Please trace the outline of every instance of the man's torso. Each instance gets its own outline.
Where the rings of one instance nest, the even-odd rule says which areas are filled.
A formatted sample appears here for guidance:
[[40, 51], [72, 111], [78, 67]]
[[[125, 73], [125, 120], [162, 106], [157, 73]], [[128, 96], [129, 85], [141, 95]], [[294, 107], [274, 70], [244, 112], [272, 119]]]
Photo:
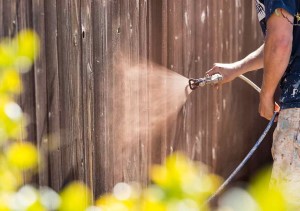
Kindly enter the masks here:
[[[295, 25], [293, 31], [293, 45], [292, 52], [289, 65], [281, 81], [280, 85], [282, 92], [280, 99], [280, 102], [282, 109], [291, 108], [300, 108], [300, 26]], [[267, 31], [266, 23], [271, 14], [273, 14], [276, 8], [282, 8], [286, 10], [291, 14], [296, 17], [296, 16], [299, 11], [300, 15], [300, 0], [256, 0], [256, 7], [259, 21], [264, 35], [266, 35]], [[295, 18], [294, 24], [298, 24], [297, 18]], [[299, 22], [300, 25], [300, 19]]]

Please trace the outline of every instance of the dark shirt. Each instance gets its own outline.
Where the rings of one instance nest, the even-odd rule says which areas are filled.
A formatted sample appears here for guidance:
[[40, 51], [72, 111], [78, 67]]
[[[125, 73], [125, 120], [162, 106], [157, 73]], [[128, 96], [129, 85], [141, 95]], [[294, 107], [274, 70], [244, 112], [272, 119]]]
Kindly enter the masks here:
[[[300, 108], [300, 26], [293, 26], [293, 40], [292, 51], [290, 61], [285, 73], [282, 78], [280, 83], [280, 87], [282, 92], [280, 98], [280, 105], [282, 109], [293, 108]], [[256, 5], [258, 16], [259, 21], [264, 34], [266, 36], [266, 24], [269, 17], [274, 13], [276, 9], [282, 8], [294, 16], [299, 12], [300, 14], [300, 0], [256, 0]], [[295, 18], [293, 23], [298, 24], [297, 19]]]

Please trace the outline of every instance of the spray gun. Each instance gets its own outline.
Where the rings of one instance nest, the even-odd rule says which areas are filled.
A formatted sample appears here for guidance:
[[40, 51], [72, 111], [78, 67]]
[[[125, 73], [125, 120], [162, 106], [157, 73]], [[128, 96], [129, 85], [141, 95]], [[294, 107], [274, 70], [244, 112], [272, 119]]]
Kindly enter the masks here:
[[223, 76], [220, 74], [215, 74], [210, 76], [205, 76], [204, 78], [192, 79], [189, 80], [189, 86], [191, 90], [194, 90], [198, 88], [199, 87], [204, 87], [206, 85], [213, 84], [211, 85], [216, 84], [220, 81], [223, 80]]

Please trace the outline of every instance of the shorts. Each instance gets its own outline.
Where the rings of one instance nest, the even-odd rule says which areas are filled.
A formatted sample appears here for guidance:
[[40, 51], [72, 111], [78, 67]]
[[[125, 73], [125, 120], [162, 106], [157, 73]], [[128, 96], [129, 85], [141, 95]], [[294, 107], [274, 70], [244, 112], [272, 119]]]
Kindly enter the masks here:
[[270, 187], [275, 187], [279, 185], [281, 186], [284, 185], [286, 191], [286, 195], [291, 203], [295, 205], [300, 205], [300, 108], [294, 108], [290, 109], [285, 109], [280, 112], [277, 126], [274, 132], [273, 137], [272, 154], [274, 162], [273, 165]]

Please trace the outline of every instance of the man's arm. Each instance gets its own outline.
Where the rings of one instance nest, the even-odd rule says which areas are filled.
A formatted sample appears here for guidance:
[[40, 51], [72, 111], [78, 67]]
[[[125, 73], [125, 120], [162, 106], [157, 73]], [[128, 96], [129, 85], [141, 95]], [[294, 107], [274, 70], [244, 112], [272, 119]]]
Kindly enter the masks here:
[[213, 68], [208, 71], [207, 73], [208, 75], [212, 75], [218, 73], [219, 73], [223, 76], [223, 80], [218, 84], [223, 84], [231, 81], [240, 75], [245, 73], [248, 72], [263, 68], [264, 47], [264, 43], [263, 45], [258, 48], [258, 49], [251, 53], [243, 59], [234, 63], [227, 64], [219, 63], [214, 64]]
[[[293, 33], [293, 26], [282, 15], [278, 16], [274, 14], [270, 16], [267, 22], [267, 32], [264, 51], [264, 73], [263, 78], [262, 89], [260, 97], [260, 101], [259, 112], [261, 116], [267, 119], [271, 119], [274, 111], [274, 94], [279, 82], [283, 75], [288, 65], [290, 59], [292, 47]], [[284, 10], [281, 12], [293, 23], [293, 16]]]

